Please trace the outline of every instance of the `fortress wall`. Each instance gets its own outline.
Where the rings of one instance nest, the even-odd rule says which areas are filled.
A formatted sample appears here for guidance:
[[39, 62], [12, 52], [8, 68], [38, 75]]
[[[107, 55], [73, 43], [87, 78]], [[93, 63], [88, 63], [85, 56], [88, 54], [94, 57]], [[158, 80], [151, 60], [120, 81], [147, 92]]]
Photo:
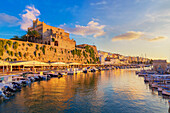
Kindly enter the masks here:
[[[13, 60], [20, 61], [28, 61], [33, 60], [45, 62], [51, 61], [52, 62], [72, 62], [85, 63], [88, 61], [86, 60], [91, 61], [93, 62], [94, 60], [90, 57], [90, 53], [86, 52], [86, 49], [76, 48], [77, 50], [81, 50], [81, 55], [79, 56], [75, 54], [73, 55], [74, 54], [70, 51], [73, 51], [75, 47], [70, 49], [66, 49], [55, 46], [48, 45], [36, 43], [27, 42], [23, 41], [10, 40], [4, 39], [0, 39], [1, 43], [2, 43], [3, 41], [4, 45], [1, 45], [0, 52], [1, 50], [3, 54], [4, 55], [0, 54], [0, 59], [6, 60], [9, 61], [15, 61]], [[96, 59], [98, 57], [97, 48], [95, 48], [95, 55]], [[16, 49], [13, 48], [15, 42], [19, 44], [18, 45]], [[5, 42], [9, 41], [12, 43], [11, 47]], [[86, 56], [88, 57], [84, 57], [83, 52], [88, 55]], [[63, 45], [67, 44], [67, 43], [63, 41]], [[36, 46], [40, 47], [37, 50]]]

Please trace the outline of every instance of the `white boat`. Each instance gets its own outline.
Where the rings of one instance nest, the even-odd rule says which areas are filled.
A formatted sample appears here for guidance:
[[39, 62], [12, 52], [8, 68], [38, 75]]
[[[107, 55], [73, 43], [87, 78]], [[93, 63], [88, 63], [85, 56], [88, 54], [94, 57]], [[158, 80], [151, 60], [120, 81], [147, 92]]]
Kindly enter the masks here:
[[170, 96], [170, 90], [162, 90], [162, 95], [166, 95]]

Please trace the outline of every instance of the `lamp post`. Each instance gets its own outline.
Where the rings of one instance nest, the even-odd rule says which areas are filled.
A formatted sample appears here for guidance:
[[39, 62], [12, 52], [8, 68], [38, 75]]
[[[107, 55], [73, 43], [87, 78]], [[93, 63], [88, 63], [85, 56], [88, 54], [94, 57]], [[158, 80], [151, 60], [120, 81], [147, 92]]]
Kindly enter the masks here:
[[28, 43], [28, 34], [26, 34], [26, 39]]
[[3, 75], [4, 73], [4, 59], [3, 61]]
[[34, 73], [35, 71], [34, 66], [35, 68], [35, 62], [33, 62], [33, 67]]

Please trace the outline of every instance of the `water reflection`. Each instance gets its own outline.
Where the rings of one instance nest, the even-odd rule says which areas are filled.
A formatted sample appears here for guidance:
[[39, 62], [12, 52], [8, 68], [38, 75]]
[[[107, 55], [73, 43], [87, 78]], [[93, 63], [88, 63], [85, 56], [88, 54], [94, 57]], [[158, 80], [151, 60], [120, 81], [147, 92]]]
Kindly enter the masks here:
[[148, 84], [145, 84], [142, 78], [135, 75], [135, 70], [121, 70], [111, 70], [85, 74], [80, 74], [72, 76], [65, 76], [59, 79], [57, 78], [53, 78], [48, 81], [44, 81], [36, 82], [24, 88], [8, 101], [6, 101], [0, 104], [0, 112], [59, 112], [115, 112], [119, 112], [117, 113], [125, 112], [129, 113], [133, 112], [137, 113], [146, 112], [165, 112], [169, 111], [167, 101], [164, 97], [158, 95], [157, 91], [153, 91], [149, 89]]

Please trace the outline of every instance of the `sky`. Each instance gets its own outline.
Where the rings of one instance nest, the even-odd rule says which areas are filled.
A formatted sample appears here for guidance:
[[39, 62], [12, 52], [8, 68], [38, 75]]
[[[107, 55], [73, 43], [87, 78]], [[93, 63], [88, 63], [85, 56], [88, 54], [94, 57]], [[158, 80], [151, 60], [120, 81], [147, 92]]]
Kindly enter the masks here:
[[9, 39], [16, 35], [19, 36], [26, 34], [27, 28], [32, 26], [32, 20], [39, 18], [39, 20], [44, 22], [49, 25], [65, 29], [65, 31], [70, 33], [70, 38], [76, 40], [76, 44], [81, 44], [88, 43], [86, 44], [96, 45], [98, 50], [121, 54], [127, 56], [136, 56], [147, 57], [153, 59], [167, 59], [169, 63], [170, 61], [170, 0], [47, 0], [5, 0], [1, 1], [0, 8], [0, 38]]

